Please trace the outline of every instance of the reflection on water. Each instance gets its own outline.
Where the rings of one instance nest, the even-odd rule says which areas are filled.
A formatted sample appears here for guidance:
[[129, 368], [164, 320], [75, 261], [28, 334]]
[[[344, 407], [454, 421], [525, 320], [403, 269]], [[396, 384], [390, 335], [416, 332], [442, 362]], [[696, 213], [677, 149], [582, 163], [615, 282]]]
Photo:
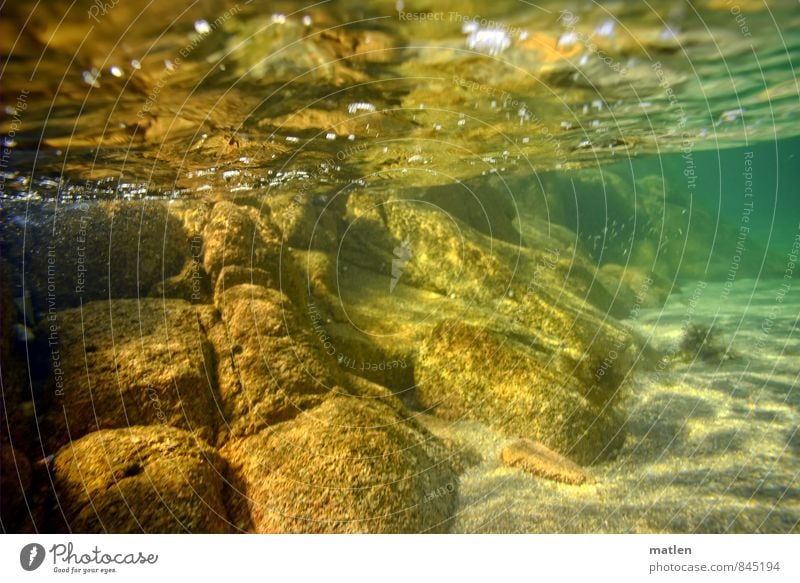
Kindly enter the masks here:
[[[800, 252], [798, 181], [798, 87], [793, 65], [800, 49], [800, 15], [794, 2], [626, 2], [340, 1], [321, 3], [207, 0], [189, 5], [57, 1], [3, 6], [0, 230], [3, 403], [3, 520], [10, 530], [149, 532], [796, 532], [798, 527], [797, 271]], [[538, 441], [548, 463], [531, 454], [519, 468], [504, 466], [500, 452], [519, 437]], [[582, 486], [555, 481], [562, 455], [592, 475]], [[153, 511], [154, 492], [170, 512]]]
[[4, 134], [12, 132], [6, 194], [73, 197], [167, 195], [246, 190], [314, 180], [314, 189], [359, 180], [368, 183], [387, 180], [428, 185], [494, 173], [528, 175], [533, 171], [590, 165], [631, 155], [708, 149], [796, 135], [797, 86], [791, 63], [800, 46], [798, 15], [793, 2], [772, 2], [767, 12], [756, 3], [706, 0], [689, 5], [618, 3], [599, 4], [450, 2], [344, 2], [307, 6], [293, 2], [202, 2], [185, 9], [163, 4], [118, 3], [95, 14], [96, 4], [56, 2], [41, 10], [18, 4], [4, 8], [4, 53], [15, 57], [4, 63]]

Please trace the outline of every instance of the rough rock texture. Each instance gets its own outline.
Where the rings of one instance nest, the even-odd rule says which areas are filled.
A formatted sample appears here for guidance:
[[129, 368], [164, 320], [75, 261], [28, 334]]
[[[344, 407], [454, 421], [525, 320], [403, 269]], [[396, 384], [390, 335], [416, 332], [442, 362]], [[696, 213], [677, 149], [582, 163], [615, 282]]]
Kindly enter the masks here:
[[[214, 509], [225, 505], [238, 530], [264, 532], [446, 532], [458, 492], [457, 474], [478, 463], [475, 453], [439, 440], [412, 419], [410, 411], [423, 409], [444, 419], [473, 418], [511, 435], [529, 437], [585, 463], [612, 453], [622, 439], [615, 411], [632, 339], [603, 313], [617, 302], [567, 228], [545, 228], [533, 214], [515, 216], [513, 201], [495, 206], [482, 225], [481, 206], [492, 202], [492, 192], [484, 192], [468, 207], [450, 203], [446, 188], [411, 201], [361, 189], [332, 198], [287, 190], [263, 201], [253, 199], [170, 205], [167, 222], [178, 227], [164, 252], [176, 251], [172, 267], [137, 288], [111, 289], [112, 300], [84, 302], [82, 310], [53, 308], [53, 321], [39, 315], [35, 351], [45, 371], [56, 364], [63, 378], [51, 374], [35, 404], [45, 412], [48, 453], [58, 451], [59, 492], [79, 492], [63, 461], [71, 445], [93, 444], [91, 458], [102, 444], [134, 426], [152, 441], [173, 430], [196, 448], [214, 447], [231, 463], [222, 469], [233, 490], [221, 489]], [[115, 531], [164, 531], [179, 525], [143, 510], [112, 524]], [[153, 496], [139, 476], [142, 465], [118, 463], [138, 505]], [[79, 500], [67, 516], [73, 529], [89, 531], [106, 528]], [[225, 531], [225, 520], [193, 514], [201, 522], [187, 530]], [[109, 510], [122, 503], [114, 487], [101, 497]], [[50, 355], [51, 322], [55, 324], [57, 363]], [[134, 212], [108, 204], [101, 207], [110, 216]], [[165, 207], [133, 207], [152, 219]], [[398, 245], [411, 252], [398, 267]], [[76, 238], [82, 223], [73, 221], [68, 238]], [[158, 459], [161, 445], [142, 445]]]
[[[60, 207], [55, 213], [50, 206], [30, 215], [27, 221], [8, 221], [9, 228], [1, 237], [10, 250], [8, 261], [13, 270], [12, 290], [22, 290], [20, 277], [24, 276], [34, 309], [40, 314], [47, 314], [52, 308], [59, 310], [95, 300], [113, 298], [134, 298], [146, 295], [157, 284], [180, 273], [190, 253], [190, 242], [178, 217], [172, 214], [167, 203], [150, 201], [126, 201], [122, 202], [106, 202]], [[16, 242], [21, 240], [25, 239], [24, 251]], [[25, 274], [21, 270], [23, 258], [25, 262]]]
[[482, 421], [509, 434], [532, 438], [564, 454], [584, 462], [590, 462], [611, 452], [621, 444], [621, 421], [616, 417], [613, 405], [617, 397], [616, 387], [603, 387], [590, 379], [564, 375], [551, 361], [551, 354], [503, 338], [494, 332], [454, 321], [445, 321], [436, 328], [422, 345], [416, 368], [417, 378], [417, 395], [421, 404], [435, 414], [452, 420], [464, 418]]
[[222, 323], [211, 334], [219, 356], [218, 378], [220, 395], [227, 425], [234, 434], [241, 435], [255, 433], [276, 422], [292, 418], [321, 401], [322, 395], [334, 388], [339, 381], [331, 368], [334, 361], [320, 351], [322, 344], [317, 337], [309, 335], [310, 321], [302, 322], [285, 296], [278, 291], [254, 285], [244, 284], [229, 289], [217, 298]]
[[230, 443], [224, 451], [234, 470], [233, 484], [241, 494], [230, 503], [231, 517], [236, 525], [260, 532], [316, 533], [413, 533], [445, 531], [455, 503], [457, 479], [440, 444], [418, 424], [400, 415], [396, 409], [383, 402], [351, 396], [336, 396], [305, 415], [254, 436]]
[[225, 266], [236, 266], [261, 269], [269, 273], [274, 273], [278, 264], [278, 245], [275, 236], [259, 219], [259, 214], [255, 209], [225, 201], [215, 203], [203, 232], [203, 265], [206, 272], [211, 276], [212, 288], [216, 286], [217, 279]]
[[330, 250], [335, 242], [336, 228], [336, 222], [335, 215], [328, 206], [328, 198], [321, 196], [317, 196], [305, 191], [297, 192], [275, 192], [266, 200], [270, 213], [270, 220], [281, 234], [282, 245], [302, 250]]
[[226, 265], [221, 271], [217, 280], [214, 296], [218, 298], [222, 297], [225, 291], [238, 285], [245, 284], [249, 284], [271, 288], [277, 288], [278, 284], [273, 275], [262, 269], [258, 268], [247, 267], [239, 265]]
[[[343, 237], [337, 268], [337, 297], [328, 303], [339, 303], [346, 313], [330, 312], [331, 324], [326, 328], [347, 362], [363, 360], [364, 344], [376, 345], [385, 355], [408, 355], [416, 384], [416, 397], [405, 401], [451, 419], [466, 415], [504, 430], [510, 435], [531, 437], [585, 462], [612, 453], [623, 441], [615, 411], [636, 340], [592, 304], [609, 304], [614, 299], [600, 283], [593, 285], [608, 297], [592, 296], [592, 274], [581, 263], [588, 263], [575, 248], [560, 247], [568, 237], [568, 231], [553, 233], [554, 247], [542, 248], [543, 236], [522, 229], [531, 246], [519, 247], [479, 232], [459, 218], [420, 200], [384, 199], [377, 193], [356, 191], [349, 198], [346, 213], [350, 224]], [[384, 384], [399, 394], [407, 388], [403, 379], [374, 377], [370, 379]], [[406, 241], [411, 255], [396, 272], [396, 247]], [[390, 287], [393, 272], [398, 282]]]
[[179, 274], [159, 282], [152, 287], [148, 295], [152, 297], [182, 299], [197, 304], [204, 304], [212, 301], [212, 292], [209, 278], [198, 258], [192, 257]]
[[[552, 304], [563, 298], [566, 309], [580, 310], [586, 304], [608, 311], [613, 305], [613, 298], [604, 284], [596, 280], [595, 269], [585, 255], [577, 250], [568, 230], [547, 225], [530, 215], [519, 216], [514, 220], [499, 212], [492, 213], [482, 222], [467, 214], [463, 220], [474, 220], [476, 224], [462, 222], [462, 217], [427, 201], [395, 199], [386, 202], [380, 194], [360, 191], [349, 196], [346, 214], [350, 224], [342, 242], [342, 251], [339, 258], [365, 269], [387, 274], [387, 283], [398, 247], [406, 243], [411, 258], [403, 264], [401, 279], [403, 284], [440, 294], [491, 306], [507, 297], [520, 297], [546, 291]], [[515, 239], [513, 244], [504, 239]]]
[[195, 308], [183, 300], [141, 299], [90, 302], [81, 309], [66, 310], [57, 313], [54, 320], [43, 322], [40, 337], [49, 339], [52, 333], [48, 325], [56, 325], [57, 359], [52, 365], [61, 369], [61, 377], [54, 373], [48, 393], [56, 396], [47, 416], [47, 442], [51, 451], [92, 431], [146, 424], [164, 424], [184, 428], [207, 440], [212, 440], [218, 417], [214, 378], [214, 354], [201, 326]]
[[71, 531], [81, 533], [179, 533], [183, 532], [218, 533], [231, 531], [223, 501], [223, 473], [226, 467], [217, 452], [185, 431], [165, 426], [134, 426], [124, 429], [96, 431], [62, 448], [55, 457], [53, 472], [57, 500]]
[[520, 439], [509, 444], [503, 448], [500, 454], [500, 458], [503, 463], [512, 467], [520, 468], [534, 475], [548, 479], [574, 485], [580, 485], [586, 483], [593, 483], [593, 479], [583, 468], [566, 458], [538, 443], [529, 439]]

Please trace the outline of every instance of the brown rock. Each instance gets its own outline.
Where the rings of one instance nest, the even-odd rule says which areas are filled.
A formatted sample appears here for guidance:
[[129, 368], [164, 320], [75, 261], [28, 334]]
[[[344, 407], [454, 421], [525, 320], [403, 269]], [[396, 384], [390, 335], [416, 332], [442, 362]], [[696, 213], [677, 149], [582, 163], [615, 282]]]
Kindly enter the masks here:
[[438, 325], [422, 344], [415, 370], [417, 377], [417, 398], [421, 404], [435, 414], [450, 420], [466, 418], [486, 423], [509, 435], [525, 435], [577, 459], [590, 462], [615, 450], [621, 443], [620, 421], [614, 406], [618, 396], [615, 383], [607, 387], [590, 377], [593, 366], [573, 364], [563, 348], [558, 359], [542, 345], [524, 345], [490, 330], [455, 321], [445, 321]]
[[[190, 243], [179, 218], [172, 214], [167, 203], [152, 201], [123, 201], [59, 207], [57, 213], [50, 207], [33, 210], [25, 221], [9, 221], [9, 228], [2, 236], [9, 248], [9, 264], [17, 269], [11, 270], [13, 289], [21, 289], [20, 276], [25, 278], [34, 308], [41, 315], [91, 301], [112, 298], [136, 298], [146, 295], [157, 284], [180, 273], [190, 255]], [[25, 262], [25, 273], [21, 270], [23, 258]], [[24, 251], [20, 243], [26, 241]]]
[[414, 421], [402, 417], [394, 408], [373, 399], [350, 396], [338, 396], [329, 399], [321, 406], [291, 421], [251, 437], [230, 443], [223, 451], [234, 469], [233, 483], [239, 485], [240, 493], [230, 504], [231, 516], [238, 526], [251, 524], [256, 532], [287, 533], [404, 533], [445, 532], [454, 507], [458, 481], [439, 442]]
[[271, 221], [281, 233], [281, 242], [284, 247], [291, 247], [301, 250], [309, 250], [314, 249], [328, 251], [335, 248], [336, 222], [334, 213], [327, 205], [327, 198], [315, 195], [306, 189], [295, 192], [278, 192], [270, 196], [266, 203], [269, 208]]
[[[182, 300], [141, 299], [91, 302], [80, 308], [58, 312], [53, 321], [46, 321], [38, 335], [44, 339], [56, 338], [53, 374], [47, 391], [56, 399], [46, 417], [48, 427], [47, 444], [53, 452], [66, 443], [98, 429], [122, 428], [131, 425], [164, 424], [195, 431], [206, 441], [213, 438], [216, 421], [216, 388], [213, 383], [214, 353], [198, 321], [195, 307]], [[55, 336], [48, 325], [55, 325]]]
[[204, 304], [212, 302], [212, 292], [208, 276], [199, 260], [192, 258], [185, 266], [181, 273], [156, 284], [150, 291], [149, 297], [182, 299], [195, 304]]
[[270, 243], [276, 243], [271, 233], [261, 224], [256, 210], [226, 201], [220, 201], [213, 208], [203, 233], [203, 265], [210, 278], [212, 289], [216, 284], [217, 279], [225, 266], [237, 266], [263, 269], [269, 272], [276, 269], [278, 262], [277, 257], [278, 247]]
[[214, 293], [215, 297], [221, 297], [226, 290], [242, 284], [251, 284], [266, 287], [277, 288], [278, 284], [275, 278], [269, 273], [262, 269], [237, 265], [226, 265], [221, 271], [217, 279], [216, 286]]
[[575, 485], [580, 485], [586, 483], [594, 483], [593, 478], [581, 467], [570, 460], [539, 443], [528, 439], [520, 439], [502, 448], [500, 459], [505, 465], [522, 469], [534, 475], [547, 479]]
[[94, 432], [62, 448], [55, 457], [53, 471], [56, 495], [70, 529], [82, 533], [180, 533], [184, 532], [221, 533], [231, 531], [223, 501], [223, 482], [224, 462], [214, 450], [184, 431], [166, 426], [134, 427]]
[[219, 355], [218, 378], [221, 399], [228, 428], [236, 435], [256, 433], [274, 423], [292, 418], [307, 409], [320, 403], [323, 395], [340, 382], [332, 368], [334, 361], [322, 353], [323, 345], [321, 338], [309, 334], [312, 323], [295, 315], [293, 306], [282, 292], [255, 285], [244, 284], [228, 289], [216, 299], [221, 316], [221, 327], [211, 334]]
[[675, 282], [671, 282], [654, 273], [645, 271], [632, 266], [626, 266], [610, 263], [602, 266], [596, 275], [609, 291], [616, 294], [616, 299], [625, 309], [624, 318], [635, 318], [641, 308], [655, 308], [663, 306], [670, 293], [680, 292], [680, 286]]

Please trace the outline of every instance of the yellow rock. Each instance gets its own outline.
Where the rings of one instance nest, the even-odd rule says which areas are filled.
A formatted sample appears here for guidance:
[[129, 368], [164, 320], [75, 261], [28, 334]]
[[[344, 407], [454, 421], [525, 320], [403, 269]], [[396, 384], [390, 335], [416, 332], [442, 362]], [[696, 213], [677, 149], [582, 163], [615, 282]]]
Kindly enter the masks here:
[[500, 459], [504, 464], [521, 469], [534, 475], [548, 479], [574, 485], [579, 485], [587, 483], [594, 483], [593, 478], [580, 466], [563, 456], [536, 442], [529, 439], [520, 439], [503, 448], [500, 455]]

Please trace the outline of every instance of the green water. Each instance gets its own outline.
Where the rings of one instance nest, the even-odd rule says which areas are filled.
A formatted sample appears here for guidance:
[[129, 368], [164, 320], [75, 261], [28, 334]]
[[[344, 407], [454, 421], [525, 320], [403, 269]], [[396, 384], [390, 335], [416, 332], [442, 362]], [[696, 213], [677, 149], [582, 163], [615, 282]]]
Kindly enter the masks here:
[[[333, 1], [312, 5], [295, 2], [204, 0], [187, 5], [55, 1], [0, 6], [0, 179], [0, 255], [2, 274], [3, 484], [3, 528], [8, 531], [220, 532], [797, 532], [800, 515], [797, 366], [800, 253], [800, 94], [794, 66], [800, 55], [800, 13], [795, 2], [705, 0], [640, 2]], [[499, 452], [515, 438], [531, 438], [585, 467], [594, 480], [579, 487], [501, 464]], [[171, 513], [150, 514], [148, 493], [156, 493]], [[118, 494], [128, 506], [130, 518], [112, 518]], [[99, 459], [98, 449], [120, 452], [112, 461]]]

